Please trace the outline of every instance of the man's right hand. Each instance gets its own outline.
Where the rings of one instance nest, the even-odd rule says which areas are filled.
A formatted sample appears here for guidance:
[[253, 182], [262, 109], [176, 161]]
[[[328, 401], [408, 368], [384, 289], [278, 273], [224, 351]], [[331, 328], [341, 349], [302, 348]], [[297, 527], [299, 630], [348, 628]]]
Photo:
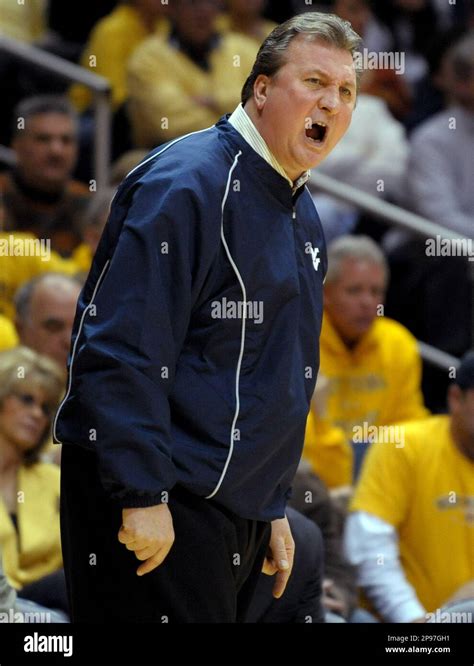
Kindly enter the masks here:
[[172, 517], [167, 504], [160, 504], [143, 508], [131, 508], [122, 510], [122, 519], [123, 523], [118, 534], [118, 541], [125, 545], [128, 550], [134, 551], [137, 559], [144, 561], [137, 569], [137, 575], [141, 576], [152, 571], [164, 561], [172, 546], [175, 538]]

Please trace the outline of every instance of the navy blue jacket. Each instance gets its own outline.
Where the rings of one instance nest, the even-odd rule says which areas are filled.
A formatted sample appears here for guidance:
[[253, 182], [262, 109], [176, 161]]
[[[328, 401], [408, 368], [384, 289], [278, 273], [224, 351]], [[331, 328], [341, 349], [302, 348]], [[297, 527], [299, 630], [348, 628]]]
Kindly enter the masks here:
[[166, 500], [166, 493], [178, 482], [199, 496], [211, 497], [242, 517], [266, 521], [282, 517], [303, 444], [305, 424], [319, 366], [318, 341], [322, 316], [322, 286], [327, 264], [323, 231], [311, 197], [304, 185], [293, 195], [291, 185], [260, 157], [224, 117], [214, 127], [177, 139], [155, 150], [122, 183], [114, 199], [111, 212], [77, 306], [68, 365], [68, 386], [54, 423], [54, 441], [96, 449], [104, 488], [123, 507], [149, 506]]

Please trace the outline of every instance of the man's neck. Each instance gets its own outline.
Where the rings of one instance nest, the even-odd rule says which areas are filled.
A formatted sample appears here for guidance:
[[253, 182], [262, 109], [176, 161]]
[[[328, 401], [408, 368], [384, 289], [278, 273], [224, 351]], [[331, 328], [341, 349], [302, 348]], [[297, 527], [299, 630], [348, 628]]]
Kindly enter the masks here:
[[457, 448], [462, 455], [472, 462], [474, 462], [474, 447], [472, 441], [472, 436], [467, 433], [457, 426], [456, 422], [451, 418], [450, 427], [451, 435], [454, 442]]
[[244, 110], [247, 114], [257, 130], [260, 134], [274, 157], [278, 162], [284, 170], [288, 178], [294, 185], [303, 174], [303, 172], [295, 175], [289, 173], [287, 169], [280, 161], [278, 157], [267, 138], [263, 129], [258, 112], [255, 108], [253, 104], [245, 103]]

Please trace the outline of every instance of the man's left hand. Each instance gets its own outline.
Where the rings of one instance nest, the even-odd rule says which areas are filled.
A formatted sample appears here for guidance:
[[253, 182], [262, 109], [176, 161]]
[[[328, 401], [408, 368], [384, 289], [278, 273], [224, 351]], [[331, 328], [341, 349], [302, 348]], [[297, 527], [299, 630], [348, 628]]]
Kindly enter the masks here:
[[283, 595], [292, 570], [295, 550], [295, 545], [287, 518], [273, 520], [271, 526], [271, 537], [266, 558], [263, 565], [262, 570], [266, 575], [273, 575], [277, 574], [275, 583], [273, 589], [273, 596], [278, 599]]

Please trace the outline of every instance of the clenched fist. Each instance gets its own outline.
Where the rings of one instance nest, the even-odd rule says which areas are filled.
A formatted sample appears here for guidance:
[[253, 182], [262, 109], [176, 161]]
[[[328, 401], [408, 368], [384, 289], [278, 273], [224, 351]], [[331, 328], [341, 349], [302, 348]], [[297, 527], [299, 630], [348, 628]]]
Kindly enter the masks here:
[[164, 561], [172, 546], [175, 538], [172, 517], [167, 504], [161, 504], [143, 508], [122, 509], [122, 519], [123, 523], [118, 534], [118, 541], [125, 545], [128, 550], [134, 551], [137, 558], [144, 562], [137, 568], [137, 575], [141, 576], [152, 571]]

